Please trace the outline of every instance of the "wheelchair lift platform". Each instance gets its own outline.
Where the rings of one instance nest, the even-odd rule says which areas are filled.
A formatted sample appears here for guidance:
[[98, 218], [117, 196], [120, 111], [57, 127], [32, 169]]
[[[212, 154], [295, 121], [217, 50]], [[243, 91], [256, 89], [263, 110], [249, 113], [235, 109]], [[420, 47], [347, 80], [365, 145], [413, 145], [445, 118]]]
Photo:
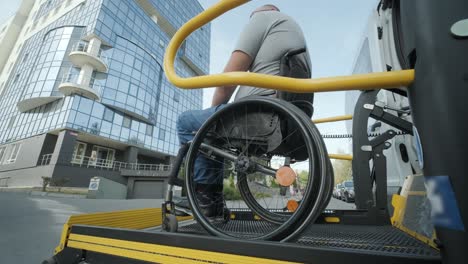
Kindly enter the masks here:
[[[164, 72], [171, 83], [180, 88], [193, 89], [231, 85], [243, 85], [299, 93], [311, 93], [354, 90], [367, 91], [358, 101], [353, 119], [353, 158], [353, 175], [357, 192], [362, 196], [356, 199], [357, 207], [369, 209], [350, 211], [325, 211], [314, 223], [309, 225], [298, 235], [286, 242], [260, 241], [248, 240], [257, 232], [263, 232], [270, 225], [248, 211], [230, 209], [230, 221], [222, 223], [227, 231], [240, 235], [238, 239], [227, 239], [209, 235], [198, 223], [188, 217], [178, 218], [179, 226], [177, 234], [161, 230], [163, 210], [155, 208], [74, 216], [65, 224], [54, 258], [42, 262], [46, 264], [78, 263], [82, 264], [117, 263], [351, 263], [467, 263], [467, 234], [465, 230], [467, 213], [466, 186], [466, 154], [467, 138], [460, 124], [466, 124], [466, 67], [468, 60], [461, 60], [466, 52], [466, 37], [449, 32], [455, 23], [466, 20], [467, 0], [445, 1], [381, 1], [377, 10], [381, 14], [393, 8], [390, 31], [385, 27], [378, 27], [378, 31], [393, 33], [398, 59], [383, 72], [329, 78], [292, 80], [288, 77], [263, 75], [249, 72], [241, 72], [183, 78], [177, 75], [174, 67], [179, 47], [191, 33], [228, 11], [248, 2], [250, 0], [222, 0], [186, 23], [175, 33], [167, 47], [164, 60]], [[422, 155], [417, 159], [424, 174], [419, 180], [430, 179], [439, 192], [430, 194], [441, 204], [448, 205], [445, 210], [436, 213], [438, 217], [454, 214], [460, 223], [449, 225], [439, 222], [422, 235], [413, 230], [430, 222], [417, 221], [421, 215], [416, 209], [425, 209], [426, 192], [416, 189], [393, 197], [394, 215], [389, 219], [386, 200], [386, 161], [382, 151], [389, 146], [386, 142], [398, 133], [391, 129], [370, 141], [367, 132], [369, 118], [376, 118], [404, 133], [414, 134]], [[383, 88], [410, 98], [410, 108], [414, 123], [389, 115], [377, 104], [375, 94]], [[380, 190], [374, 196], [371, 179], [375, 179], [376, 185]], [[370, 170], [368, 162], [373, 159], [375, 171]]]
[[43, 263], [47, 264], [56, 263], [205, 263], [332, 263], [348, 262], [357, 263], [440, 263], [439, 251], [416, 238], [391, 225], [380, 225], [358, 224], [362, 211], [341, 211], [326, 210], [316, 223], [309, 226], [295, 239], [288, 242], [254, 241], [247, 240], [251, 235], [268, 227], [268, 223], [257, 218], [245, 209], [231, 212], [231, 218], [226, 224], [229, 231], [241, 235], [245, 235], [245, 239], [227, 239], [210, 236], [192, 217], [179, 217], [180, 225], [177, 233], [167, 233], [160, 228], [162, 221], [160, 208], [143, 209], [72, 216], [64, 227], [60, 244], [56, 249], [55, 256]]

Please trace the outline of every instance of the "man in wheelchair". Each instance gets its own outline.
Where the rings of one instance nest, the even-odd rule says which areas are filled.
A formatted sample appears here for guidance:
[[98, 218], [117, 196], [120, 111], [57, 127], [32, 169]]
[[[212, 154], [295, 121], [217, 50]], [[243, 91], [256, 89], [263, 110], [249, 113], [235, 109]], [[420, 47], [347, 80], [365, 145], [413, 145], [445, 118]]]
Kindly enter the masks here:
[[[294, 19], [283, 13], [275, 5], [264, 5], [254, 10], [251, 15], [250, 20], [243, 30], [223, 72], [243, 71], [300, 78], [311, 78], [311, 64], [309, 55], [306, 49], [306, 42], [301, 29]], [[199, 206], [206, 217], [215, 217], [222, 214], [224, 205], [223, 194], [223, 176], [222, 169], [225, 165], [223, 161], [215, 160], [199, 155], [195, 161], [193, 172], [193, 179], [195, 183], [196, 196]], [[216, 87], [210, 108], [202, 110], [193, 110], [182, 113], [177, 120], [177, 130], [181, 146], [193, 139], [195, 134], [212, 115], [226, 106], [237, 88], [236, 86]], [[234, 102], [252, 96], [265, 96], [276, 97], [288, 101], [297, 101], [310, 102], [298, 107], [311, 117], [313, 110], [311, 104], [313, 100], [313, 94], [295, 94], [253, 87], [239, 87]], [[183, 201], [175, 204], [180, 207], [188, 207], [188, 203]], [[269, 122], [263, 118], [257, 118], [259, 122]]]

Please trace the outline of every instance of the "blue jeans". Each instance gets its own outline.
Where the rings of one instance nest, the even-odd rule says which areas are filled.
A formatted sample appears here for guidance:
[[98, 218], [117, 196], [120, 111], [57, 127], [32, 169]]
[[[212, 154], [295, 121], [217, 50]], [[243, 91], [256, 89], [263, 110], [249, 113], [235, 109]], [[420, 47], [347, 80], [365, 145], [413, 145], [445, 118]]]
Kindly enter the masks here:
[[[186, 143], [192, 140], [197, 132], [206, 121], [217, 111], [227, 105], [223, 104], [218, 106], [202, 110], [191, 110], [184, 112], [178, 117], [177, 124], [177, 131], [179, 139], [181, 145]], [[194, 168], [194, 182], [202, 184], [208, 184], [223, 185], [223, 161], [216, 161], [207, 158], [199, 154], [195, 161]]]

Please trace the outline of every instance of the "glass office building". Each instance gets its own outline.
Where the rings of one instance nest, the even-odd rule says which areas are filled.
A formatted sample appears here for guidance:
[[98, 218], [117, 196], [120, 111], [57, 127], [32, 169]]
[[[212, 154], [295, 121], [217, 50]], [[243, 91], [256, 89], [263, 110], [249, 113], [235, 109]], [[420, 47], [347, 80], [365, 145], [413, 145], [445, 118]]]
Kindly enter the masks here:
[[[161, 67], [165, 49], [171, 37], [182, 24], [203, 10], [201, 5], [195, 0], [137, 0], [133, 1], [121, 0], [24, 0], [17, 15], [22, 17], [13, 21], [22, 29], [10, 35], [12, 26], [7, 24], [2, 30], [7, 36], [0, 35], [0, 41], [14, 42], [6, 52], [10, 53], [4, 61], [0, 83], [0, 178], [8, 178], [8, 185], [37, 185], [38, 175], [58, 178], [65, 177], [71, 186], [85, 186], [91, 177], [102, 175], [123, 183], [129, 181], [121, 174], [138, 164], [167, 165], [179, 147], [174, 123], [181, 112], [202, 107], [202, 90], [179, 90], [168, 82]], [[210, 29], [209, 25], [193, 33], [184, 44], [178, 55], [175, 69], [182, 76], [206, 75], [209, 67]], [[61, 167], [67, 170], [73, 169], [77, 171], [67, 175]]]

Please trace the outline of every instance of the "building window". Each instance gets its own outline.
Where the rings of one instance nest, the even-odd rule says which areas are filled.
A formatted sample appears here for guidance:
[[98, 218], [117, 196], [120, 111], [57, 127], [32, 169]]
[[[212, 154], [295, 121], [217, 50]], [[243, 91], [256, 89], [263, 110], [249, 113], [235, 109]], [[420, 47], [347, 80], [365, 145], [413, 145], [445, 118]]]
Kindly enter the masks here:
[[19, 80], [20, 74], [17, 74], [14, 79], [13, 82], [13, 84], [17, 82]]
[[4, 162], [8, 164], [15, 163], [18, 156], [18, 155], [21, 145], [20, 143], [15, 143], [17, 144], [12, 144], [12, 149], [9, 158]]
[[175, 102], [179, 102], [180, 100], [180, 96], [178, 92], [176, 91], [174, 91], [174, 97], [173, 98]]
[[2, 161], [5, 153], [6, 147], [1, 147], [0, 150], [0, 164]]
[[108, 121], [109, 122], [113, 122], [114, 114], [114, 112], [107, 108], [105, 108], [104, 115], [104, 120]]
[[153, 135], [153, 126], [149, 125], [147, 125], [146, 130], [146, 135], [151, 136]]
[[27, 61], [29, 54], [30, 53], [26, 53], [24, 56], [22, 61], [23, 63]]
[[115, 150], [107, 148], [102, 147], [94, 146], [92, 150], [90, 159], [89, 160], [89, 165], [99, 167], [112, 167], [114, 159], [115, 154]]
[[159, 139], [164, 141], [165, 139], [165, 135], [166, 131], [164, 129], [160, 128], [159, 133]]
[[10, 118], [7, 128], [9, 129], [12, 128], [16, 120], [16, 116], [14, 116]]
[[87, 145], [86, 143], [78, 142], [75, 145], [73, 153], [72, 161], [70, 162], [77, 164], [82, 164], [83, 162], [84, 157]]
[[131, 126], [131, 121], [132, 121], [128, 116], [124, 116], [123, 121], [123, 127], [130, 128]]

